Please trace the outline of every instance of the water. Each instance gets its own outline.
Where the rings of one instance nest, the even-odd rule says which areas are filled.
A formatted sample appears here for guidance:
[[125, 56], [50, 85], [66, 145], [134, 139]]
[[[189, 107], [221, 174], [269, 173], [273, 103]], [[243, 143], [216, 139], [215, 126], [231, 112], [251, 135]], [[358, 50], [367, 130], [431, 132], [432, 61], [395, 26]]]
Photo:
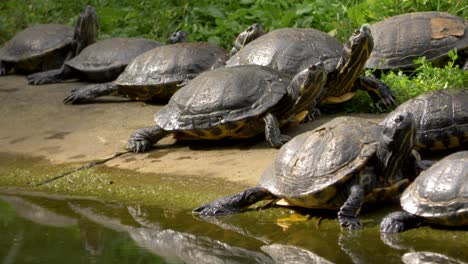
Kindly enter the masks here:
[[397, 207], [367, 208], [362, 214], [363, 230], [352, 232], [340, 229], [334, 215], [304, 210], [294, 210], [282, 208], [270, 208], [259, 211], [255, 210], [231, 216], [202, 219], [192, 215], [189, 209], [169, 207], [111, 203], [97, 200], [58, 196], [49, 196], [37, 193], [17, 193], [10, 191], [1, 191], [0, 199], [0, 262], [5, 263], [198, 263], [286, 263], [291, 260], [300, 261], [294, 263], [329, 263], [402, 263], [402, 255], [407, 260], [426, 252], [441, 254], [429, 256], [445, 258], [436, 262], [447, 262], [447, 257], [468, 263], [468, 240], [467, 231], [447, 230], [424, 227], [388, 237], [381, 237], [377, 228], [381, 217]]

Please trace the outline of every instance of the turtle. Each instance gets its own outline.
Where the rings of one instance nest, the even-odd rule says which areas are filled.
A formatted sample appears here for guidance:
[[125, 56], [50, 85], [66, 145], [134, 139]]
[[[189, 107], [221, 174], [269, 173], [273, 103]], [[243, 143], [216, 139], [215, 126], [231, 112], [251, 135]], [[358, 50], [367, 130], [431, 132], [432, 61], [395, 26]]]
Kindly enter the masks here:
[[468, 150], [453, 153], [438, 161], [429, 168], [421, 173], [402, 194], [400, 199], [400, 203], [404, 211], [399, 211], [391, 213], [383, 218], [380, 227], [380, 231], [386, 233], [392, 233], [401, 232], [409, 229], [414, 228], [423, 223], [434, 224], [446, 226], [468, 226]]
[[26, 74], [59, 68], [63, 65], [64, 62], [78, 54], [87, 46], [95, 42], [99, 24], [95, 9], [94, 7], [88, 6], [80, 13], [76, 23], [75, 28], [60, 24], [40, 24], [29, 27], [18, 33], [0, 48], [0, 76], [5, 75], [13, 70], [17, 73], [22, 73]]
[[99, 41], [87, 47], [77, 56], [68, 61], [59, 69], [35, 73], [27, 76], [28, 82], [33, 85], [40, 85], [54, 83], [63, 82], [69, 79], [77, 78], [81, 80], [93, 82], [108, 82], [117, 78], [131, 60], [142, 53], [164, 44], [156, 41], [142, 38], [123, 38], [117, 37]]
[[[88, 102], [99, 96], [112, 95], [122, 95], [128, 97], [132, 100], [149, 101], [167, 101], [179, 88], [202, 72], [220, 67], [224, 67], [225, 62], [228, 58], [225, 50], [221, 47], [215, 44], [207, 42], [184, 42], [170, 45], [166, 45], [154, 48], [136, 57], [117, 78], [114, 82], [96, 84], [92, 84], [78, 89], [73, 90], [71, 94], [64, 99], [64, 103], [71, 104]], [[257, 35], [261, 28], [257, 23], [248, 27], [245, 31], [240, 34], [244, 38], [239, 37], [236, 41], [235, 46], [241, 46]], [[186, 39], [182, 31], [177, 31], [169, 38], [168, 43], [173, 43], [181, 39]]]
[[135, 152], [142, 152], [147, 150], [158, 141], [169, 134], [174, 134], [176, 139], [199, 139], [216, 140], [226, 138], [250, 138], [264, 131], [267, 140], [271, 146], [277, 148], [289, 140], [289, 136], [282, 134], [279, 128], [286, 125], [294, 125], [305, 117], [304, 113], [309, 111], [310, 106], [318, 103], [317, 99], [321, 96], [326, 79], [324, 65], [320, 62], [301, 71], [293, 78], [267, 67], [256, 65], [242, 65], [228, 68], [224, 67], [204, 72], [193, 79], [175, 93], [166, 105], [157, 112], [154, 117], [156, 126], [141, 128], [131, 134], [125, 149]]
[[426, 154], [440, 152], [452, 152], [458, 149], [468, 149], [468, 89], [464, 88], [460, 89], [444, 89], [427, 92], [403, 103], [390, 113], [386, 117], [381, 123], [384, 124], [391, 121], [396, 116], [403, 112], [411, 112], [415, 117], [417, 125], [417, 130], [415, 148], [420, 154]]
[[327, 93], [321, 104], [336, 104], [344, 102], [352, 98], [358, 88], [366, 90], [375, 102], [382, 106], [389, 107], [395, 105], [395, 95], [389, 86], [374, 76], [363, 76], [365, 63], [373, 47], [373, 38], [370, 30], [367, 26], [363, 26], [359, 29], [355, 30], [344, 46], [338, 40], [324, 32], [310, 28], [283, 28], [274, 30], [257, 38], [241, 49], [226, 62], [226, 67], [249, 64], [256, 64], [270, 67], [285, 73], [294, 75], [306, 65], [314, 64], [320, 60], [324, 61], [328, 75], [326, 87]]
[[403, 173], [404, 166], [413, 166], [412, 150], [415, 134], [416, 124], [411, 113], [403, 113], [395, 118], [393, 123], [386, 126], [382, 126], [363, 118], [347, 116], [338, 117], [313, 130], [298, 135], [280, 148], [274, 162], [263, 172], [258, 186], [249, 188], [237, 194], [226, 196], [204, 204], [192, 211], [202, 216], [213, 216], [231, 214], [240, 212], [249, 206], [261, 200], [281, 199], [275, 203], [281, 205], [320, 209], [338, 210], [338, 219], [341, 226], [351, 229], [357, 229], [362, 227], [358, 215], [363, 202], [387, 200], [401, 193], [409, 184], [416, 175]]
[[464, 68], [468, 71], [468, 20], [456, 16], [445, 12], [414, 12], [391, 17], [370, 26], [374, 37], [374, 48], [369, 58], [366, 63], [366, 68], [385, 70], [393, 70], [398, 69], [407, 70], [411, 70], [415, 68], [414, 60], [420, 57], [424, 57], [435, 66], [443, 66], [449, 59], [448, 52], [456, 48], [464, 64]]

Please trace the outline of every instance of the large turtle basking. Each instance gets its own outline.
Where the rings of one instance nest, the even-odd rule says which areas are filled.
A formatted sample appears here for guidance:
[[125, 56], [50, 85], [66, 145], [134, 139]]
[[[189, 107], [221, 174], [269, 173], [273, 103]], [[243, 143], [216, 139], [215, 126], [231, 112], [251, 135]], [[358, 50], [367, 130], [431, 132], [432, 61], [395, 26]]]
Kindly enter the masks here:
[[18, 73], [30, 73], [60, 68], [64, 62], [80, 53], [85, 47], [95, 42], [99, 28], [99, 24], [95, 9], [88, 5], [80, 14], [74, 28], [65, 25], [57, 24], [41, 24], [30, 27], [18, 33], [2, 47], [0, 49], [0, 76], [8, 73], [13, 70]]
[[392, 213], [385, 217], [382, 222], [380, 228], [381, 232], [389, 233], [400, 232], [413, 228], [422, 223], [426, 223], [449, 226], [468, 226], [468, 151], [460, 151], [450, 155], [437, 162], [427, 170], [423, 171], [407, 189], [403, 193], [400, 199], [401, 205], [404, 211], [400, 211]]
[[333, 104], [345, 102], [353, 97], [357, 89], [365, 89], [375, 102], [387, 107], [395, 104], [395, 95], [387, 85], [373, 76], [363, 76], [365, 63], [373, 48], [373, 40], [371, 32], [368, 27], [364, 26], [354, 32], [344, 46], [339, 41], [327, 34], [318, 30], [307, 28], [283, 28], [272, 31], [259, 37], [241, 49], [226, 62], [227, 67], [252, 64], [267, 66], [282, 72], [293, 75], [305, 67], [323, 60], [328, 74], [326, 87], [327, 93], [322, 104]]
[[428, 92], [423, 94], [402, 104], [389, 114], [381, 123], [384, 124], [393, 120], [397, 116], [405, 112], [410, 112], [414, 115], [417, 125], [417, 129], [415, 145], [415, 149], [422, 153], [434, 153], [437, 151], [451, 151], [459, 149], [468, 149], [468, 89], [444, 89]]
[[381, 126], [367, 120], [355, 117], [339, 117], [313, 130], [297, 136], [283, 146], [279, 151], [275, 160], [264, 173], [261, 177], [259, 186], [251, 188], [234, 195], [223, 197], [194, 209], [194, 213], [207, 216], [212, 216], [236, 213], [261, 200], [281, 198], [277, 204], [322, 209], [331, 209], [338, 210], [338, 217], [340, 224], [351, 229], [360, 228], [361, 224], [357, 216], [363, 202], [384, 200], [399, 194], [407, 186], [415, 175], [403, 173], [402, 167], [415, 165], [411, 152], [415, 134], [416, 125], [412, 113], [405, 113], [396, 117], [390, 125]]
[[468, 70], [468, 20], [445, 12], [414, 12], [391, 17], [370, 26], [374, 37], [374, 48], [366, 64], [366, 68], [374, 68], [383, 70], [400, 69], [414, 69], [414, 60], [420, 57], [424, 57], [434, 65], [441, 66], [449, 60], [448, 52], [456, 47], [462, 61], [465, 65], [464, 68]]
[[[71, 94], [64, 99], [64, 103], [71, 103], [69, 104], [88, 102], [97, 97], [108, 95], [120, 95], [128, 97], [133, 100], [147, 101], [156, 100], [167, 100], [185, 83], [205, 71], [224, 66], [225, 63], [228, 58], [226, 50], [219, 46], [208, 42], [185, 42], [170, 45], [166, 45], [154, 48], [136, 57], [125, 69], [114, 82], [88, 85], [79, 89], [73, 90]], [[240, 34], [236, 41], [235, 46], [242, 46], [259, 34], [262, 28], [255, 23]], [[169, 43], [173, 43], [177, 41], [181, 38], [181, 31], [177, 31], [169, 38]]]
[[279, 127], [287, 124], [296, 123], [306, 116], [302, 114], [308, 111], [310, 107], [318, 104], [318, 100], [323, 92], [323, 86], [326, 80], [325, 70], [322, 63], [318, 63], [303, 70], [291, 79], [288, 75], [282, 74], [268, 67], [256, 65], [245, 65], [227, 68], [219, 68], [204, 72], [190, 81], [173, 95], [168, 103], [153, 116], [157, 125], [136, 130], [130, 137], [127, 144], [127, 149], [136, 152], [141, 152], [147, 150], [158, 141], [169, 134], [174, 134], [176, 138], [193, 139], [249, 138], [264, 132], [267, 140], [272, 147], [279, 147], [291, 138], [280, 133]]

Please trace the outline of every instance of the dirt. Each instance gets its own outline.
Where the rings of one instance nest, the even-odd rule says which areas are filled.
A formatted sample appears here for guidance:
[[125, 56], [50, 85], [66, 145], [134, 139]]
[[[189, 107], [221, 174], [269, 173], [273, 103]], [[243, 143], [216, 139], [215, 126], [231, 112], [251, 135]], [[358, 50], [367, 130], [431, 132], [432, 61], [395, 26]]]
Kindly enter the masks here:
[[[163, 105], [152, 105], [116, 97], [106, 97], [95, 103], [78, 105], [64, 105], [62, 101], [72, 89], [85, 85], [85, 83], [75, 82], [37, 86], [28, 85], [24, 76], [11, 75], [0, 77], [0, 146], [1, 152], [39, 157], [44, 157], [55, 164], [75, 163], [84, 164], [89, 161], [107, 158], [118, 152], [125, 151], [125, 145], [130, 134], [137, 128], [153, 125], [153, 114], [160, 109]], [[272, 162], [278, 150], [270, 148], [264, 140], [264, 136], [260, 135], [254, 139], [234, 141], [226, 141], [177, 142], [171, 137], [164, 138], [149, 152], [140, 154], [128, 153], [105, 163], [105, 166], [128, 169], [138, 172], [150, 172], [194, 178], [199, 177], [214, 177], [245, 185], [256, 184], [261, 173]], [[293, 136], [314, 128], [330, 120], [332, 117], [321, 116], [318, 120], [286, 130], [286, 134]], [[357, 114], [376, 121], [381, 119], [382, 115]]]

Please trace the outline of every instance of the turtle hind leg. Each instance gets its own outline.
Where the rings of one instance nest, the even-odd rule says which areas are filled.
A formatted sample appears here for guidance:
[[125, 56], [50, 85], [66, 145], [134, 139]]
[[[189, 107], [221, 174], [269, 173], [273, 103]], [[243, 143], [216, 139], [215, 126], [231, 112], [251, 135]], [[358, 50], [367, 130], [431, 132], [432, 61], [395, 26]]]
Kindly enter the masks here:
[[133, 152], [143, 152], [148, 150], [157, 142], [169, 134], [168, 132], [157, 126], [151, 127], [147, 127], [138, 129], [132, 133], [127, 143], [126, 149]]
[[396, 98], [394, 93], [389, 86], [379, 79], [372, 75], [370, 76], [365, 76], [357, 79], [355, 85], [361, 89], [366, 90], [374, 102], [379, 106], [383, 106], [387, 108], [393, 108], [396, 104]]
[[273, 199], [276, 197], [264, 188], [260, 187], [254, 187], [243, 191], [237, 194], [226, 196], [205, 204], [193, 210], [192, 212], [203, 216], [210, 216], [225, 215], [230, 214], [237, 213], [241, 211], [251, 205], [262, 200]]
[[107, 83], [92, 84], [77, 89], [73, 89], [70, 95], [66, 97], [63, 101], [66, 104], [75, 104], [87, 102], [91, 101], [97, 97], [115, 94], [118, 90], [118, 86], [111, 82]]
[[280, 128], [279, 127], [279, 123], [277, 119], [273, 114], [269, 113], [267, 113], [264, 118], [265, 126], [265, 135], [266, 139], [270, 144], [272, 147], [276, 148], [280, 148], [280, 147], [291, 139], [292, 138], [287, 135], [281, 134]]
[[381, 233], [393, 233], [402, 232], [409, 229], [413, 228], [417, 226], [422, 222], [421, 218], [417, 216], [404, 211], [397, 211], [390, 214], [384, 217], [381, 223], [380, 228]]
[[341, 226], [346, 227], [350, 229], [358, 229], [362, 227], [361, 223], [357, 216], [358, 215], [364, 200], [364, 191], [362, 187], [358, 185], [353, 185], [350, 189], [350, 194], [346, 201], [340, 209], [338, 213], [338, 219]]

